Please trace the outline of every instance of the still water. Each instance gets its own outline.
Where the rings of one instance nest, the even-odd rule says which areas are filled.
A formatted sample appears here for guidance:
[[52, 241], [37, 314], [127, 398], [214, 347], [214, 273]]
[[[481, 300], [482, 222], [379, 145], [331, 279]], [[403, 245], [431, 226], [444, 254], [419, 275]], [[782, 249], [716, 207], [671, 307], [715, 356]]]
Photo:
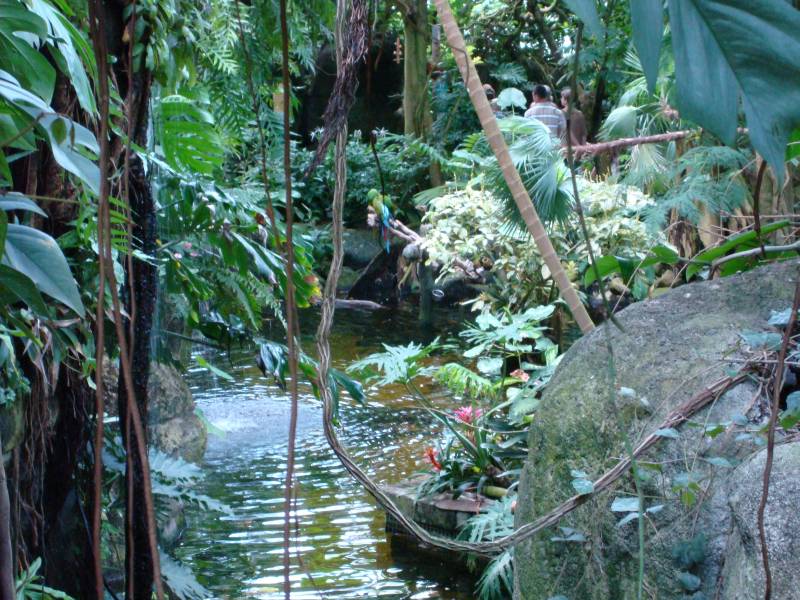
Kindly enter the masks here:
[[[232, 516], [190, 508], [188, 526], [176, 556], [189, 565], [216, 598], [282, 599], [283, 490], [289, 409], [288, 396], [256, 369], [253, 349], [226, 355], [203, 355], [236, 378], [230, 383], [198, 368], [189, 373], [189, 385], [206, 419], [223, 434], [210, 436], [203, 466], [206, 476], [196, 490], [225, 502], [233, 512]], [[297, 503], [293, 526], [296, 530], [292, 570], [292, 598], [472, 599], [475, 579], [463, 566], [447, 564], [412, 547], [401, 548], [386, 536], [384, 515], [371, 498], [351, 479], [327, 445], [322, 429], [320, 405], [307, 385], [301, 388], [297, 451]], [[420, 412], [401, 386], [390, 389], [368, 389], [368, 406], [359, 406], [348, 400], [342, 405], [342, 438], [357, 459], [379, 483], [392, 483], [426, 469], [421, 454], [440, 431], [427, 414]], [[343, 369], [354, 359], [382, 349], [381, 343], [429, 342], [435, 335], [458, 331], [466, 315], [438, 314], [435, 327], [420, 328], [412, 312], [337, 311], [332, 340], [334, 366]], [[314, 318], [304, 321], [304, 349], [313, 353]]]

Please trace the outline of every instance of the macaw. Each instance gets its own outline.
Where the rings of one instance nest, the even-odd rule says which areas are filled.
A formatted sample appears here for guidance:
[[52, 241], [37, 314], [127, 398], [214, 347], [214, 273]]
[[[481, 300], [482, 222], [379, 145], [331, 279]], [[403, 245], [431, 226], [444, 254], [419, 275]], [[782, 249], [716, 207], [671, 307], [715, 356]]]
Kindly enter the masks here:
[[390, 251], [389, 233], [390, 225], [390, 221], [393, 217], [391, 209], [394, 208], [390, 198], [382, 194], [375, 189], [371, 189], [367, 195], [367, 199], [375, 212], [378, 220], [379, 234], [383, 242], [387, 255]]

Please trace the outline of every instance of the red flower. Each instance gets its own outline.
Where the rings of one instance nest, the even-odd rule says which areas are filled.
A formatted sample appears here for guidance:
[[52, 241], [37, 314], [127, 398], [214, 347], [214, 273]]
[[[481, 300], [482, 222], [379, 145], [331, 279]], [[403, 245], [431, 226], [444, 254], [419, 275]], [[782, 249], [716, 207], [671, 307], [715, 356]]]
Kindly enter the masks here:
[[431, 447], [427, 447], [424, 453], [426, 459], [432, 466], [436, 471], [442, 471], [442, 464], [438, 461], [436, 457], [438, 453], [435, 449]]
[[483, 411], [479, 408], [473, 409], [473, 406], [463, 406], [454, 411], [454, 415], [456, 419], [466, 424], [471, 424], [482, 416]]

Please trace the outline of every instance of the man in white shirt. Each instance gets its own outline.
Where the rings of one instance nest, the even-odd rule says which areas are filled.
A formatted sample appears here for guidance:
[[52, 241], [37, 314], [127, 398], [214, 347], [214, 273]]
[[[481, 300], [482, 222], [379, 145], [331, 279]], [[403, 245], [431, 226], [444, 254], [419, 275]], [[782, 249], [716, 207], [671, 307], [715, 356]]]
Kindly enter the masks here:
[[524, 117], [535, 118], [547, 126], [553, 136], [562, 141], [565, 139], [566, 131], [566, 119], [563, 112], [552, 102], [552, 96], [548, 87], [540, 84], [534, 87], [533, 94], [533, 102], [528, 110], [524, 113]]

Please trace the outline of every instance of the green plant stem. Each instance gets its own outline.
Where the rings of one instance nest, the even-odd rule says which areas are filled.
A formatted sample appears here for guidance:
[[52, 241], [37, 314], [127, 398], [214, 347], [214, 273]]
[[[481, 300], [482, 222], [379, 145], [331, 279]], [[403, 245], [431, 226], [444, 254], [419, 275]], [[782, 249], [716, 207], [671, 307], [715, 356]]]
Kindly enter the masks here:
[[[617, 393], [616, 384], [617, 376], [609, 321], [603, 323], [605, 343], [608, 357], [607, 371], [609, 379], [609, 402], [617, 419], [618, 429], [631, 464], [631, 470], [638, 499], [638, 543], [639, 547], [637, 589], [637, 600], [643, 599], [644, 563], [644, 500], [640, 475], [638, 465], [626, 426], [618, 409], [616, 399]], [[568, 118], [566, 138], [568, 167], [570, 171], [574, 197], [583, 236], [585, 240], [591, 263], [608, 315], [608, 319], [622, 329], [614, 317], [604, 291], [597, 263], [595, 259], [579, 195], [575, 169], [570, 127], [571, 119]], [[571, 114], [577, 89], [577, 76], [583, 29], [582, 23], [577, 30], [574, 64], [571, 84], [572, 92], [569, 97], [567, 111]]]
[[768, 500], [771, 472], [773, 463], [775, 440], [775, 432], [780, 404], [781, 393], [783, 385], [785, 361], [800, 306], [800, 280], [796, 285], [789, 321], [785, 330], [779, 354], [773, 387], [773, 399], [768, 428], [767, 451], [763, 476], [763, 488], [757, 514], [758, 527], [760, 536], [762, 560], [765, 573], [765, 583], [764, 600], [770, 600], [772, 591], [772, 576], [764, 521], [766, 506]]

